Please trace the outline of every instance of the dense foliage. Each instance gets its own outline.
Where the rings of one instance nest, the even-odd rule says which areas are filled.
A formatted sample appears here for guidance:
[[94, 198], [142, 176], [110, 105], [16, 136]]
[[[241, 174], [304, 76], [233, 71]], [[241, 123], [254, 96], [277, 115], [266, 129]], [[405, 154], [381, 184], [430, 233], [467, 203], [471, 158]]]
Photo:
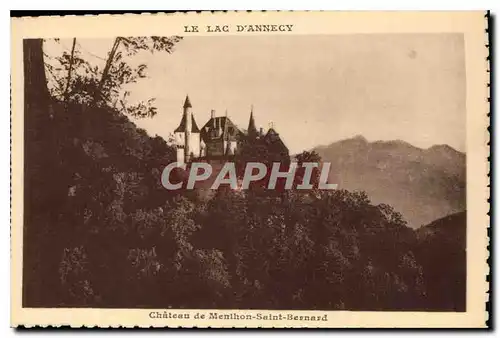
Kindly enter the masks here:
[[[104, 60], [105, 64], [101, 67], [89, 62], [82, 53], [83, 48], [75, 38], [71, 50], [65, 50], [61, 55], [54, 57], [45, 54], [45, 70], [50, 74], [49, 89], [52, 96], [64, 101], [89, 105], [92, 104], [109, 107], [136, 118], [152, 117], [157, 114], [157, 108], [154, 104], [156, 98], [150, 98], [143, 100], [131, 99], [130, 85], [147, 77], [147, 66], [144, 62], [133, 66], [131, 65], [135, 55], [145, 52], [161, 52], [172, 53], [176, 44], [183, 39], [178, 36], [166, 37], [153, 36], [149, 37], [115, 37], [111, 49]], [[56, 43], [61, 40], [55, 39]]]

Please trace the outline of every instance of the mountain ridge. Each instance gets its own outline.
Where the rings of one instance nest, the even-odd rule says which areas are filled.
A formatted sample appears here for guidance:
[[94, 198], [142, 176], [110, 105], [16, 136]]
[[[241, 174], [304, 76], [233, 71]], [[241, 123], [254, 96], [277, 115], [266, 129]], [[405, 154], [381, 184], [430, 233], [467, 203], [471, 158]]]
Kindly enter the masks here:
[[461, 152], [446, 144], [433, 145], [427, 148], [419, 148], [403, 140], [376, 141], [370, 142], [360, 134], [353, 137], [313, 148], [321, 157], [323, 161], [331, 163], [329, 179], [331, 183], [337, 183], [339, 188], [353, 191], [364, 190], [374, 203], [383, 203], [391, 205], [406, 219], [410, 227], [417, 228], [447, 215], [465, 210], [466, 166], [466, 154]]
[[367, 138], [360, 134], [343, 139], [338, 140], [327, 144], [321, 144], [316, 146], [311, 149], [313, 150], [320, 149], [324, 149], [334, 145], [340, 143], [340, 142], [359, 141], [363, 142], [367, 144], [379, 144], [383, 145], [388, 144], [399, 144], [408, 146], [417, 149], [424, 151], [439, 149], [443, 148], [465, 156], [465, 152], [459, 150], [447, 144], [434, 144], [426, 148], [417, 146], [407, 141], [401, 139], [387, 140], [380, 140], [369, 141]]

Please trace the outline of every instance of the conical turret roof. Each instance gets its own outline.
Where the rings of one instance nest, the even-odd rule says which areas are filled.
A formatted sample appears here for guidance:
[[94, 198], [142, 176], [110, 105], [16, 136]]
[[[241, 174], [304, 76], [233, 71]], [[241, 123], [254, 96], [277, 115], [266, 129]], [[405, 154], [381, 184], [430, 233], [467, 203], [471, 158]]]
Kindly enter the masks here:
[[256, 137], [258, 135], [256, 126], [255, 125], [255, 121], [253, 115], [253, 107], [252, 105], [251, 111], [248, 128], [248, 135], [252, 137]]

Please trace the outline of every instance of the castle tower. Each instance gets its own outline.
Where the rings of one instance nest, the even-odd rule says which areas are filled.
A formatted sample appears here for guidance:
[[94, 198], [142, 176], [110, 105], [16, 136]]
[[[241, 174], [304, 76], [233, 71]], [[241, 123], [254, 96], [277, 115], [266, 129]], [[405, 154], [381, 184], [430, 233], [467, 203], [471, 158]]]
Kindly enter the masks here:
[[188, 96], [187, 94], [183, 108], [183, 114], [186, 118], [185, 128], [184, 133], [185, 138], [184, 147], [184, 156], [185, 162], [189, 162], [191, 158], [190, 159], [191, 155], [190, 143], [191, 139], [192, 119], [192, 106]]
[[192, 105], [188, 96], [187, 95], [183, 107], [183, 114], [181, 122], [178, 128], [174, 131], [177, 147], [177, 162], [182, 163], [186, 163], [192, 160], [194, 156], [199, 156], [200, 152], [200, 132], [194, 118], [192, 111]]

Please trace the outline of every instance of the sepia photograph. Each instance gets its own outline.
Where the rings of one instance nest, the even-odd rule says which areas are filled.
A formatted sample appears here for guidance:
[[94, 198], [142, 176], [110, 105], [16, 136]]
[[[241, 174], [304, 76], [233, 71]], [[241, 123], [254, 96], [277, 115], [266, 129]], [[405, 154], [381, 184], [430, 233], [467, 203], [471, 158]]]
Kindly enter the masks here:
[[462, 32], [402, 32], [294, 34], [298, 21], [276, 24], [250, 20], [238, 25], [179, 25], [180, 29], [169, 35], [75, 36], [23, 37], [22, 42], [22, 106], [12, 114], [22, 114], [22, 174], [20, 234], [22, 238], [20, 269], [22, 309], [145, 309], [148, 320], [195, 318], [188, 310], [206, 310], [206, 320], [269, 320], [308, 323], [326, 322], [339, 311], [359, 312], [465, 313], [471, 309], [468, 303], [468, 260], [469, 226], [486, 230], [487, 223], [469, 223], [470, 195], [468, 160], [473, 135], [468, 122], [466, 33]]

